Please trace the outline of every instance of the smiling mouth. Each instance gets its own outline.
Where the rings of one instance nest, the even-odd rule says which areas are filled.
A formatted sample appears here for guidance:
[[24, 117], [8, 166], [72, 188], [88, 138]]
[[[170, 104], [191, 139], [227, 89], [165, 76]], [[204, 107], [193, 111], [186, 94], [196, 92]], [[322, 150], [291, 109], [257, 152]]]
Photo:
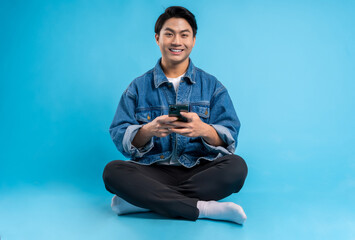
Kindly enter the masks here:
[[183, 49], [175, 49], [169, 48], [170, 51], [174, 53], [179, 53], [183, 51]]

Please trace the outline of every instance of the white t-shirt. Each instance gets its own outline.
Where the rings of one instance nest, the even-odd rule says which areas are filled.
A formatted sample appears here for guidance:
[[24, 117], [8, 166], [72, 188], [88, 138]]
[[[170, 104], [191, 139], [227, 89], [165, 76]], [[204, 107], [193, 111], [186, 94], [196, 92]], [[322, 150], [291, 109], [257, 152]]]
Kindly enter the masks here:
[[176, 78], [167, 78], [169, 82], [173, 83], [175, 91], [176, 93], [178, 88], [178, 87], [180, 83], [181, 78], [184, 77], [184, 76], [186, 72], [180, 76]]

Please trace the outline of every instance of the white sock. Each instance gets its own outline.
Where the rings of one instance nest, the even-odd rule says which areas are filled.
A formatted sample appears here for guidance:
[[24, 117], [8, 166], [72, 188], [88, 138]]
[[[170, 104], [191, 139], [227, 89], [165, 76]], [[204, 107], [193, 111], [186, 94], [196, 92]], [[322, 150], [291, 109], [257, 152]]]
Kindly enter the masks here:
[[113, 211], [119, 215], [125, 214], [127, 213], [146, 212], [150, 211], [149, 209], [141, 208], [131, 204], [123, 199], [119, 197], [116, 195], [114, 195], [113, 199], [112, 197], [111, 207]]
[[246, 220], [247, 218], [242, 207], [232, 202], [228, 202], [206, 201], [198, 201], [197, 204], [197, 209], [198, 207], [200, 213], [198, 218], [207, 218], [211, 219], [222, 220], [231, 221], [239, 224], [243, 224]]

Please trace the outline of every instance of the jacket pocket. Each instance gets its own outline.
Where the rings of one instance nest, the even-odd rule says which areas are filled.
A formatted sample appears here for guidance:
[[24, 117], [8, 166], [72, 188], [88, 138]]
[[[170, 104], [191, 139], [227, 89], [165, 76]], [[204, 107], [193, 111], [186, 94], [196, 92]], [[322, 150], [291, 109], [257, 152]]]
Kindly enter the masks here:
[[146, 109], [144, 110], [140, 110], [136, 112], [135, 117], [137, 121], [141, 124], [144, 124], [150, 122], [156, 118], [157, 117], [161, 115], [162, 115], [162, 110], [158, 110], [154, 109], [155, 110], [150, 109]]
[[207, 122], [208, 122], [210, 115], [210, 109], [209, 105], [199, 105], [191, 104], [190, 107], [190, 111], [193, 112], [197, 113], [197, 114], [201, 119], [202, 121]]

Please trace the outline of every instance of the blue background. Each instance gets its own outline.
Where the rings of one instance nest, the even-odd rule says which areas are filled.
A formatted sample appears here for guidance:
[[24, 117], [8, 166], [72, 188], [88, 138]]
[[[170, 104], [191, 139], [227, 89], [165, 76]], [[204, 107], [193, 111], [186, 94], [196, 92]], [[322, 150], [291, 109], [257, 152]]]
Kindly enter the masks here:
[[[58, 1], [17, 1], [1, 0], [0, 5], [0, 224], [0, 239], [105, 239], [114, 239], [125, 236], [134, 239], [153, 239], [157, 231], [166, 239], [180, 228], [193, 232], [194, 239], [221, 237], [227, 239], [233, 236], [242, 239], [335, 239], [351, 239], [355, 233], [355, 178], [354, 149], [355, 27], [355, 2], [343, 0], [233, 1]], [[228, 223], [205, 220], [195, 222], [167, 219], [152, 213], [130, 215], [118, 217], [110, 212], [110, 194], [105, 191], [101, 177], [104, 166], [111, 160], [125, 158], [116, 149], [110, 138], [108, 130], [121, 95], [131, 81], [153, 67], [161, 55], [154, 38], [154, 24], [159, 15], [170, 5], [183, 5], [196, 15], [198, 27], [196, 44], [190, 56], [195, 65], [214, 75], [228, 88], [242, 125], [236, 153], [244, 157], [249, 167], [249, 174], [243, 190], [228, 199], [242, 205], [249, 219], [243, 227]], [[185, 237], [182, 233], [176, 232], [174, 238]]]

